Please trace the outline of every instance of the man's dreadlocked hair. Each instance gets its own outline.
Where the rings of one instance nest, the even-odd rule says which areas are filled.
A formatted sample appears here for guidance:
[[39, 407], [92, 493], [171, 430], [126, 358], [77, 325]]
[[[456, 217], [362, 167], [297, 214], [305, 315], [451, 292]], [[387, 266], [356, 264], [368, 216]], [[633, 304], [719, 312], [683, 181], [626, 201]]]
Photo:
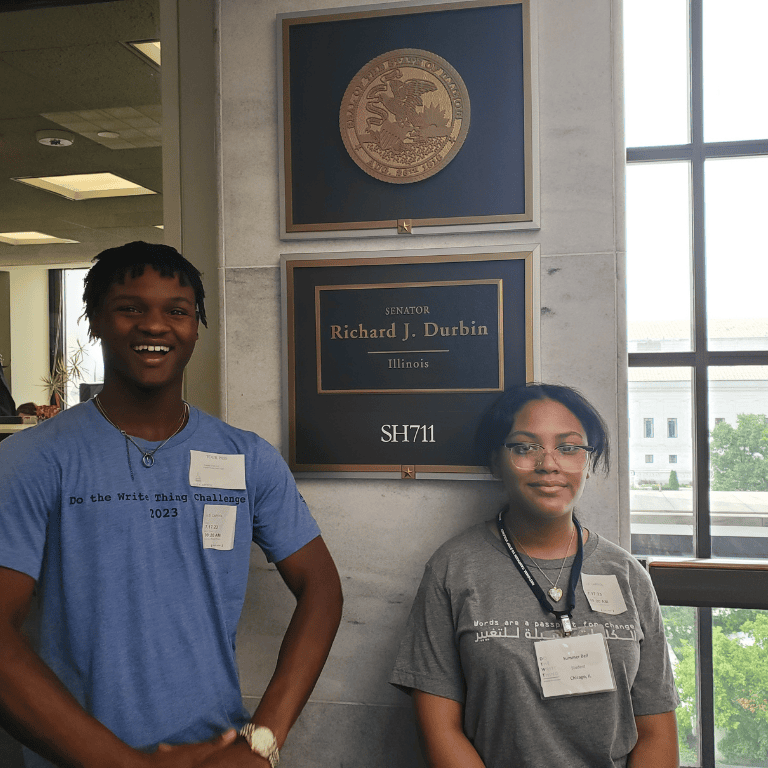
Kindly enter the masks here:
[[126, 275], [136, 278], [142, 275], [147, 264], [164, 277], [177, 277], [182, 286], [191, 286], [194, 292], [196, 315], [200, 322], [207, 327], [204, 299], [205, 294], [200, 271], [171, 246], [136, 241], [121, 246], [104, 250], [93, 259], [94, 265], [89, 271], [85, 279], [83, 299], [85, 306], [85, 317], [92, 322], [111, 286], [116, 283], [124, 283]]

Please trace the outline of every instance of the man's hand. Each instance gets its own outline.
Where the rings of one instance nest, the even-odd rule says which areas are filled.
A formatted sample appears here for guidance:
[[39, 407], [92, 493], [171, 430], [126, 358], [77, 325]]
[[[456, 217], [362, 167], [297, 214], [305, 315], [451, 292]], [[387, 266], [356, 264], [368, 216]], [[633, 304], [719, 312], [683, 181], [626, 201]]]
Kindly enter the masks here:
[[211, 755], [197, 768], [271, 768], [268, 760], [253, 752], [244, 738], [238, 738], [235, 742]]
[[[146, 768], [198, 768], [203, 765], [208, 765], [208, 760], [228, 752], [228, 748], [232, 746], [237, 738], [237, 731], [231, 729], [209, 741], [193, 744], [173, 746], [166, 744], [160, 744], [156, 752], [146, 756]], [[223, 766], [231, 763], [222, 762], [213, 764]], [[237, 766], [238, 762], [231, 765]]]

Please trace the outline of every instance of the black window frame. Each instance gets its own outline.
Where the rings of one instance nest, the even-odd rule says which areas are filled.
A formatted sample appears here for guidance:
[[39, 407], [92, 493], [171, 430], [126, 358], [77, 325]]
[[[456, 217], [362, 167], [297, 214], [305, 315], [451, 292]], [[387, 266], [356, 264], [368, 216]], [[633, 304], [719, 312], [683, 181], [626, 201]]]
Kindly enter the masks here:
[[[691, 203], [692, 331], [692, 352], [632, 352], [628, 354], [628, 367], [688, 367], [692, 373], [694, 558], [671, 562], [649, 562], [649, 569], [661, 603], [665, 605], [694, 606], [697, 610], [697, 643], [699, 659], [697, 670], [700, 768], [715, 768], [714, 701], [714, 675], [712, 655], [712, 609], [719, 607], [753, 607], [768, 609], [768, 563], [745, 563], [712, 558], [709, 453], [709, 369], [714, 366], [739, 366], [766, 365], [768, 354], [760, 350], [711, 351], [708, 346], [706, 306], [705, 179], [705, 163], [708, 159], [768, 156], [768, 139], [719, 142], [704, 142], [703, 79], [703, 0], [688, 0], [690, 111], [690, 140], [687, 144], [626, 148], [627, 164], [679, 161], [689, 163]], [[702, 592], [702, 567], [712, 578], [712, 588]], [[754, 599], [745, 605], [744, 595], [751, 595]]]

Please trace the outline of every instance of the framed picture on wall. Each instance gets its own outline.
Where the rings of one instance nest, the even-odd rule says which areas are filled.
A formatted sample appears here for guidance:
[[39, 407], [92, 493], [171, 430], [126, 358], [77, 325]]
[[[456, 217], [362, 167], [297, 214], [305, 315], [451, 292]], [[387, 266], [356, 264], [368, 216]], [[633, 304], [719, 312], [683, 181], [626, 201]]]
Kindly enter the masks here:
[[278, 83], [280, 136], [281, 238], [405, 235], [448, 232], [539, 228], [539, 205], [535, 34], [532, 28], [531, 0], [471, 0], [464, 2], [376, 6], [277, 16], [283, 73]]
[[422, 250], [381, 254], [362, 253], [282, 256], [286, 458], [292, 471], [317, 476], [440, 478], [488, 475], [483, 454], [474, 437], [481, 417], [506, 387], [538, 378], [539, 343], [538, 246], [507, 249]]

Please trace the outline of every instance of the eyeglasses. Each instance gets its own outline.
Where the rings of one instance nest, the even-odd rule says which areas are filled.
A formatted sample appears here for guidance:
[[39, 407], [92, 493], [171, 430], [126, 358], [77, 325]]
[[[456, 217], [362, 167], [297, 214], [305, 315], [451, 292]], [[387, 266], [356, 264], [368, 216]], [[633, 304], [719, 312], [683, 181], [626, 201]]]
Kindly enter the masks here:
[[503, 443], [510, 453], [512, 464], [520, 470], [533, 470], [543, 463], [546, 454], [551, 453], [555, 461], [563, 471], [581, 471], [586, 467], [591, 453], [595, 451], [594, 447], [581, 445], [563, 444], [551, 449], [546, 449], [540, 444], [520, 442]]

